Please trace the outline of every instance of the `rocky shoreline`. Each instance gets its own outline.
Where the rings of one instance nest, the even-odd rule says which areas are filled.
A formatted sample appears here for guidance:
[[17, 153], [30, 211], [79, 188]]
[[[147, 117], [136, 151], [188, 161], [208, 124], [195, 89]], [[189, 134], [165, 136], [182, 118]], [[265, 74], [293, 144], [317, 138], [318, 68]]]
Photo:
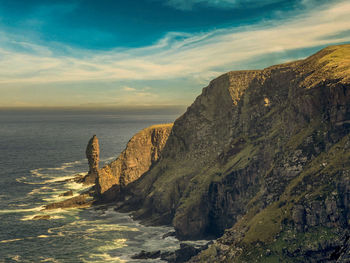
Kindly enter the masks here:
[[[135, 258], [169, 257], [170, 262], [254, 262], [345, 262], [349, 261], [350, 180], [350, 45], [328, 47], [304, 60], [273, 66], [262, 70], [229, 72], [212, 81], [184, 114], [171, 124], [153, 126], [145, 129], [134, 136], [117, 159], [99, 170], [99, 151], [98, 140], [95, 135], [88, 144], [86, 153], [89, 164], [89, 172], [85, 177], [74, 179], [83, 183], [96, 183], [88, 192], [58, 203], [48, 205], [45, 209], [80, 207], [107, 203], [115, 206], [118, 211], [131, 212], [134, 218], [151, 225], [164, 224], [174, 226], [176, 237], [184, 240], [214, 237], [218, 239], [208, 247], [199, 249], [183, 246], [181, 252], [142, 251]], [[185, 254], [186, 248], [191, 256], [181, 261], [175, 261]]]
[[180, 248], [174, 251], [165, 251], [163, 252], [159, 250], [150, 252], [142, 250], [141, 252], [131, 257], [133, 259], [155, 259], [159, 258], [165, 261], [172, 263], [179, 263], [186, 262], [192, 258], [193, 257], [197, 255], [202, 251], [208, 249], [208, 248], [210, 244], [211, 246], [212, 242], [208, 242], [207, 244], [203, 245], [193, 245], [185, 243], [180, 243]]

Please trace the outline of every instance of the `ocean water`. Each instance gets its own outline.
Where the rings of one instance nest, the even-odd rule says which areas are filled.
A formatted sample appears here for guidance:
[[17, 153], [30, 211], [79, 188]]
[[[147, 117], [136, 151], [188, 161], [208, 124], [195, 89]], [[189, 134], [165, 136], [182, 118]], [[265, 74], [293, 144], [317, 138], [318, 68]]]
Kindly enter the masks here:
[[[128, 115], [110, 111], [42, 111], [36, 110], [22, 111], [0, 110], [0, 262], [151, 262], [146, 260], [132, 260], [130, 256], [143, 250], [152, 251], [160, 249], [164, 251], [177, 249], [180, 242], [173, 237], [161, 238], [165, 234], [173, 229], [169, 227], [146, 227], [131, 219], [130, 215], [115, 212], [113, 208], [103, 209], [95, 208], [42, 211], [43, 205], [64, 199], [58, 195], [68, 190], [73, 190], [75, 195], [84, 190], [82, 184], [62, 182], [78, 173], [85, 173], [88, 168], [85, 152], [86, 145], [92, 135], [96, 134], [100, 141], [101, 165], [116, 158], [134, 133], [153, 124], [173, 122], [178, 115]], [[51, 220], [32, 220], [35, 215], [51, 215]], [[152, 260], [153, 263], [161, 260]]]

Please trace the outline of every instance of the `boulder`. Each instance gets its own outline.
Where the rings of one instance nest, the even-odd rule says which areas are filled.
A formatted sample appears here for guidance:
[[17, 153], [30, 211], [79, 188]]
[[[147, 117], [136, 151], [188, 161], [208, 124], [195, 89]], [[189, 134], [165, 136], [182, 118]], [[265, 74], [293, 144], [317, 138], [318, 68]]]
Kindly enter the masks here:
[[67, 191], [61, 194], [58, 195], [61, 197], [63, 197], [66, 196], [64, 197], [69, 196], [73, 196], [73, 192], [74, 191], [71, 190]]

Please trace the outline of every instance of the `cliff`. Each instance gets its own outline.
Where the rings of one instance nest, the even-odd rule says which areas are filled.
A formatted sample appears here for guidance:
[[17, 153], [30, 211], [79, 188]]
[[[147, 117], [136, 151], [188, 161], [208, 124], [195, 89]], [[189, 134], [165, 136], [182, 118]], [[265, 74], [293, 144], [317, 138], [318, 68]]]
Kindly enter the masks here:
[[[258, 70], [229, 72], [213, 80], [183, 115], [172, 124], [153, 126], [141, 131], [130, 140], [126, 148], [115, 161], [98, 170], [99, 151], [97, 138], [93, 137], [86, 148], [90, 168], [88, 176], [95, 176], [95, 197], [100, 202], [117, 202], [119, 211], [132, 211], [135, 218], [149, 224], [172, 224], [175, 228], [177, 237], [184, 239], [194, 239], [206, 237], [220, 237], [210, 247], [190, 260], [193, 262], [349, 262], [350, 237], [350, 44], [326, 48], [306, 59]], [[48, 206], [47, 209], [91, 205], [91, 192]]]
[[223, 235], [216, 243], [192, 261], [197, 262], [245, 262], [271, 260], [287, 262], [298, 260], [303, 261], [339, 259], [342, 251], [346, 251], [346, 243], [349, 238], [350, 202], [350, 45], [328, 47], [307, 59], [270, 67], [263, 70], [230, 72], [212, 81], [182, 116], [175, 121], [172, 131], [162, 152], [162, 158], [137, 180], [126, 187], [125, 201], [120, 211], [133, 211], [136, 218], [152, 224], [173, 224], [179, 238], [189, 239]]
[[120, 154], [118, 158], [101, 169], [99, 171], [99, 175], [96, 180], [96, 189], [98, 198], [105, 202], [117, 198], [121, 188], [138, 179], [142, 175], [159, 159], [161, 151], [162, 151], [166, 143], [172, 128], [173, 124], [161, 124], [159, 125], [155, 125], [142, 130], [132, 137], [128, 143], [124, 151]]
[[[84, 208], [96, 204], [105, 203], [111, 201], [118, 200], [124, 189], [128, 184], [136, 180], [146, 172], [159, 159], [172, 129], [173, 124], [160, 124], [146, 128], [139, 132], [131, 138], [123, 152], [119, 155], [117, 159], [106, 165], [101, 169], [99, 169], [99, 141], [95, 134], [89, 141], [86, 150], [86, 156], [88, 160], [89, 168], [89, 172], [84, 176], [78, 175], [74, 178], [68, 180], [85, 184], [94, 184], [92, 187], [79, 195], [59, 202], [49, 204], [44, 207], [48, 210], [62, 208]], [[73, 192], [71, 191], [62, 194], [62, 196], [73, 196]]]

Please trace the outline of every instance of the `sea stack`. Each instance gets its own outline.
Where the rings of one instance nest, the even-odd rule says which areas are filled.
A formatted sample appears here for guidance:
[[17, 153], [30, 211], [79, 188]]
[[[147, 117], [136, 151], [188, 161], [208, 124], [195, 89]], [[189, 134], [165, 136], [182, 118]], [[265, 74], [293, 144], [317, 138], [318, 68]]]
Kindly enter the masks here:
[[94, 184], [99, 172], [99, 154], [100, 156], [99, 144], [98, 139], [96, 135], [92, 135], [94, 136], [89, 140], [86, 150], [86, 156], [88, 160], [89, 167], [89, 171], [87, 175], [84, 179], [84, 183], [89, 184]]

